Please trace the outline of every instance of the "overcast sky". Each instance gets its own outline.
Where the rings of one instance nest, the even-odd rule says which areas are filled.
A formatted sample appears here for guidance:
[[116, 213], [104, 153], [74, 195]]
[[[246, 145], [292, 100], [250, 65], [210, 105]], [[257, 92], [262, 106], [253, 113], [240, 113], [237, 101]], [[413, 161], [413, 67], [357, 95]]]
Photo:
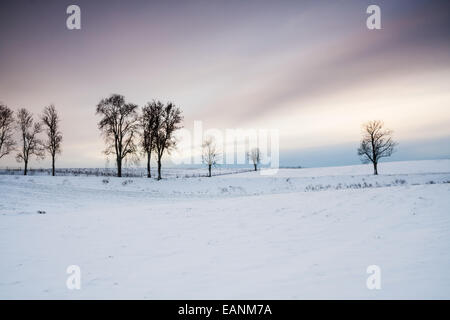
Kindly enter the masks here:
[[[101, 167], [105, 166], [104, 144], [97, 128], [96, 103], [113, 93], [123, 94], [127, 101], [142, 105], [153, 99], [170, 100], [183, 110], [186, 128], [192, 128], [194, 120], [202, 120], [204, 128], [246, 128], [279, 129], [281, 165], [315, 166], [352, 164], [360, 162], [356, 153], [362, 122], [380, 118], [393, 131], [400, 147], [392, 160], [450, 158], [450, 1], [299, 1], [214, 1], [16, 1], [2, 0], [0, 6], [0, 101], [15, 110], [25, 107], [37, 115], [50, 103], [54, 103], [62, 118], [61, 126], [64, 136], [63, 152], [57, 164], [63, 167]], [[368, 4], [378, 4], [381, 8], [382, 30], [368, 30], [366, 26]], [[81, 30], [67, 30], [66, 25], [66, 9], [72, 3], [81, 7]], [[19, 166], [12, 156], [1, 159], [0, 166]], [[50, 162], [33, 160], [30, 167], [46, 167]]]

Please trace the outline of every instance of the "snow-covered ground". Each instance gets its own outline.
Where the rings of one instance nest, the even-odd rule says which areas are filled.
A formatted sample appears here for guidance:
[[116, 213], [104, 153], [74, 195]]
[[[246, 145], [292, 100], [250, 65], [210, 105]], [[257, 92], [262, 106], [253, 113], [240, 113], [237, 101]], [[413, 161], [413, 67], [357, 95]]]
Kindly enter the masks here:
[[[112, 177], [117, 175], [117, 170], [114, 166], [113, 168], [56, 168], [56, 175], [61, 176], [93, 176]], [[204, 166], [199, 166], [195, 168], [191, 167], [187, 168], [173, 167], [162, 167], [162, 176], [169, 179], [176, 178], [182, 178], [203, 177], [207, 176], [207, 171]], [[227, 167], [218, 165], [212, 172], [213, 176], [239, 173], [251, 171], [252, 170], [249, 166], [231, 167]], [[124, 167], [122, 170], [122, 177], [147, 177], [147, 171], [146, 167]], [[28, 176], [51, 176], [51, 168], [32, 168], [28, 170]], [[23, 168], [19, 167], [14, 168], [0, 168], [0, 175], [23, 175]], [[152, 174], [156, 175], [156, 168], [152, 168]]]
[[[327, 168], [295, 169], [280, 169], [277, 175], [265, 176], [252, 172], [204, 178], [179, 176], [160, 181], [145, 178], [17, 176], [0, 175], [0, 299], [29, 298], [89, 299], [93, 298], [206, 299], [243, 299], [356, 298], [369, 299], [450, 298], [450, 160], [381, 163], [379, 176], [372, 176], [370, 165]], [[69, 290], [66, 286], [66, 267], [77, 264], [81, 269], [81, 290]], [[375, 264], [381, 268], [381, 290], [368, 290], [366, 268]]]

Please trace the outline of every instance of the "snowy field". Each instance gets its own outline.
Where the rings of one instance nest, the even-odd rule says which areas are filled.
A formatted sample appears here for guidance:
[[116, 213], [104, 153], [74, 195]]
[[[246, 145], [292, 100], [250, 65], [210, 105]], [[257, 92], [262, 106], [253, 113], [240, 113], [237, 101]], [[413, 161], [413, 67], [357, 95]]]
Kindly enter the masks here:
[[[450, 299], [450, 160], [381, 163], [379, 167], [380, 175], [375, 177], [369, 165], [328, 168], [296, 169], [280, 169], [276, 176], [263, 176], [255, 172], [238, 173], [208, 178], [180, 175], [163, 180], [85, 176], [37, 176], [0, 175], [0, 299], [7, 299], [99, 299], [106, 298], [165, 299], [307, 299], [311, 298], [340, 299], [356, 298], [365, 299]], [[77, 264], [81, 269], [81, 290], [69, 290], [66, 286], [66, 267]], [[381, 269], [381, 290], [369, 290], [366, 286], [366, 267], [377, 264]]]
[[[113, 177], [117, 175], [117, 170], [114, 166], [113, 168], [56, 168], [56, 175], [61, 176], [92, 176]], [[203, 177], [207, 176], [207, 172], [204, 167], [192, 168], [176, 168], [172, 167], [166, 168], [162, 167], [162, 176], [165, 178], [182, 178]], [[212, 175], [222, 175], [239, 173], [251, 171], [252, 169], [247, 166], [231, 168], [222, 166], [219, 166], [213, 170]], [[147, 177], [147, 169], [143, 167], [124, 167], [122, 170], [122, 177]], [[28, 171], [28, 176], [51, 176], [51, 168], [33, 168]], [[0, 168], [0, 175], [23, 175], [23, 169], [19, 167], [14, 168]], [[152, 168], [152, 176], [157, 174], [156, 168]]]

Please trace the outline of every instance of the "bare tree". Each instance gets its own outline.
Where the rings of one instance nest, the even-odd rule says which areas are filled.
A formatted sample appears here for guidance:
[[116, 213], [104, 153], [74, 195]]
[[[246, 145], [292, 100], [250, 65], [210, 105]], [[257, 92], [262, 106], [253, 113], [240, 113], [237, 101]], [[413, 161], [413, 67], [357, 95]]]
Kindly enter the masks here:
[[34, 155], [39, 158], [44, 158], [44, 150], [42, 145], [42, 141], [38, 138], [38, 134], [41, 133], [42, 129], [41, 124], [38, 122], [34, 123], [32, 114], [28, 111], [23, 108], [18, 111], [17, 117], [17, 124], [20, 131], [21, 136], [22, 140], [22, 148], [16, 156], [16, 160], [19, 162], [24, 162], [24, 175], [27, 175], [28, 165], [31, 156]]
[[55, 161], [56, 155], [61, 153], [62, 134], [59, 130], [59, 123], [60, 119], [54, 105], [50, 105], [45, 108], [41, 117], [43, 123], [46, 129], [47, 136], [47, 140], [48, 141], [44, 142], [44, 147], [51, 156], [52, 160], [52, 176], [55, 176]]
[[202, 157], [204, 163], [208, 165], [208, 177], [211, 177], [211, 169], [213, 165], [215, 166], [218, 160], [219, 154], [217, 150], [215, 140], [211, 137], [207, 137], [209, 138], [206, 138], [202, 146], [203, 150]]
[[363, 124], [363, 136], [360, 145], [358, 149], [358, 154], [363, 162], [366, 163], [372, 162], [374, 169], [374, 175], [378, 175], [378, 169], [377, 167], [379, 159], [391, 156], [397, 143], [392, 140], [392, 131], [384, 128], [383, 122], [378, 120], [372, 121]]
[[148, 102], [142, 109], [141, 123], [140, 123], [142, 130], [141, 145], [143, 150], [147, 157], [147, 174], [148, 178], [151, 178], [151, 153], [155, 150], [156, 140], [157, 133], [160, 127], [161, 121], [161, 116], [163, 109], [164, 105], [159, 101]]
[[180, 124], [183, 118], [181, 115], [181, 110], [172, 103], [169, 102], [166, 106], [164, 106], [160, 115], [159, 125], [158, 125], [156, 138], [155, 139], [155, 149], [157, 154], [158, 174], [157, 180], [161, 180], [161, 162], [165, 151], [170, 152], [171, 149], [175, 147], [176, 143], [174, 133], [177, 129], [181, 128]]
[[0, 159], [5, 156], [11, 153], [15, 148], [15, 142], [13, 138], [14, 124], [14, 120], [13, 111], [6, 106], [7, 105], [0, 104]]
[[135, 143], [135, 139], [138, 133], [138, 122], [137, 105], [125, 102], [124, 96], [116, 94], [114, 94], [109, 97], [101, 100], [96, 108], [96, 114], [102, 116], [102, 119], [99, 121], [98, 126], [104, 136], [106, 144], [105, 155], [115, 155], [117, 168], [117, 176], [122, 177], [122, 163], [126, 157], [135, 155], [137, 151], [137, 147]]
[[254, 166], [254, 171], [257, 171], [257, 167], [260, 163], [261, 159], [261, 153], [259, 148], [254, 148], [249, 152], [248, 156], [249, 158], [252, 162]]

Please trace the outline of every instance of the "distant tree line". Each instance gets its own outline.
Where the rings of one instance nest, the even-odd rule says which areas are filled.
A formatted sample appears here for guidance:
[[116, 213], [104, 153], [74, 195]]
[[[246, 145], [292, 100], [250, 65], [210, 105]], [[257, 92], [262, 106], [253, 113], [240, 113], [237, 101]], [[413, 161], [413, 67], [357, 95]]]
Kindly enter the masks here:
[[[107, 98], [101, 99], [96, 108], [96, 114], [101, 117], [98, 126], [105, 140], [106, 146], [104, 154], [114, 156], [117, 169], [117, 176], [122, 177], [122, 168], [125, 161], [138, 161], [140, 153], [146, 158], [147, 172], [147, 177], [152, 178], [151, 163], [152, 155], [156, 157], [157, 167], [157, 179], [161, 180], [161, 170], [163, 156], [171, 152], [176, 146], [175, 131], [180, 129], [183, 118], [181, 110], [171, 102], [166, 103], [156, 100], [149, 102], [139, 110], [139, 106], [135, 104], [126, 102], [123, 95], [113, 94]], [[0, 159], [5, 156], [16, 151], [16, 160], [24, 165], [23, 174], [27, 176], [29, 160], [33, 157], [43, 159], [47, 153], [51, 157], [52, 169], [52, 175], [55, 176], [55, 164], [57, 155], [61, 153], [61, 146], [63, 138], [59, 125], [60, 121], [59, 115], [54, 105], [45, 106], [37, 121], [27, 109], [21, 108], [16, 113], [7, 106], [0, 103]], [[378, 163], [382, 158], [391, 156], [397, 144], [393, 139], [391, 130], [385, 129], [382, 121], [376, 120], [363, 124], [363, 135], [358, 150], [358, 154], [364, 163], [372, 163], [374, 175], [378, 175]], [[217, 164], [220, 155], [214, 139], [207, 136], [202, 145], [202, 162], [207, 165], [209, 178], [213, 167]], [[259, 148], [254, 148], [246, 155], [252, 163], [256, 172], [261, 161], [261, 153]], [[14, 132], [18, 132], [19, 141], [14, 141]], [[45, 138], [40, 137], [44, 131]]]
[[[26, 109], [21, 107], [14, 118], [14, 111], [4, 104], [0, 104], [0, 158], [17, 150], [16, 161], [25, 163], [23, 173], [27, 175], [29, 162], [31, 157], [44, 158], [47, 152], [52, 158], [52, 175], [55, 176], [55, 163], [56, 155], [61, 152], [62, 134], [59, 129], [59, 124], [60, 120], [57, 111], [53, 105], [45, 107], [38, 121], [35, 121], [32, 114]], [[19, 142], [14, 141], [14, 132], [16, 129], [19, 134]], [[39, 136], [44, 130], [46, 134], [46, 139], [42, 140]]]

